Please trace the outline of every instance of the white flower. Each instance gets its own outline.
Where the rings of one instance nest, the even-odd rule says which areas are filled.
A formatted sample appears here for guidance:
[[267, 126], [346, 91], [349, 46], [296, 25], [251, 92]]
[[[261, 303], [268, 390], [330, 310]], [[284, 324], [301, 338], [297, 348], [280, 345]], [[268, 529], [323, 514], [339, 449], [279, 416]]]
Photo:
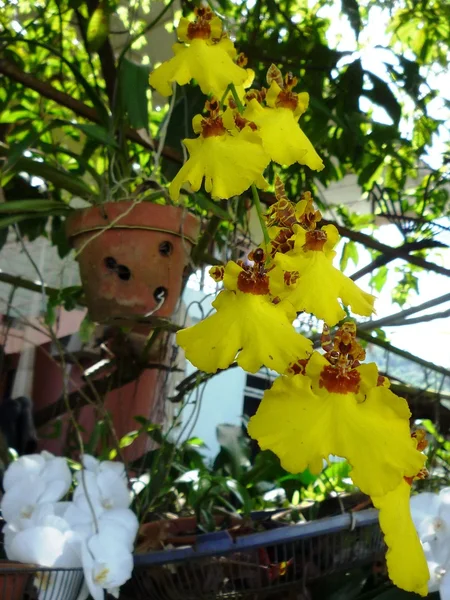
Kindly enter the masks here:
[[26, 527], [26, 520], [31, 518], [38, 506], [45, 504], [58, 502], [67, 492], [68, 488], [66, 481], [57, 480], [47, 482], [38, 476], [33, 475], [23, 481], [18, 481], [9, 489], [5, 493], [2, 499], [1, 506], [2, 514], [5, 521], [9, 523], [15, 523], [18, 527], [22, 528]]
[[[52, 508], [49, 504], [38, 508], [30, 519], [29, 527], [20, 531], [15, 531], [13, 526], [7, 525], [5, 533], [5, 551], [9, 559], [50, 568], [78, 568], [82, 567], [81, 554], [81, 540], [77, 534], [71, 530], [68, 523], [62, 518], [52, 513]], [[34, 584], [39, 591], [38, 598], [42, 600], [49, 597], [70, 599], [67, 595], [67, 574], [59, 571], [40, 571], [35, 575]], [[72, 576], [72, 583], [76, 583], [77, 574]], [[73, 591], [78, 592], [76, 584]], [[81, 578], [77, 585], [81, 585]], [[60, 592], [64, 591], [64, 597]]]
[[[103, 600], [105, 589], [118, 598], [120, 586], [131, 577], [133, 566], [132, 552], [139, 522], [129, 507], [131, 499], [124, 464], [107, 461], [101, 462], [88, 454], [83, 457], [84, 469], [76, 474], [77, 485], [71, 502], [60, 502], [61, 498], [67, 493], [72, 483], [72, 475], [65, 459], [44, 452], [39, 455], [23, 456], [6, 470], [4, 481], [5, 492], [1, 505], [4, 519], [7, 523], [4, 529], [4, 548], [9, 559], [50, 568], [83, 568], [85, 582], [77, 600], [84, 600], [90, 593], [95, 600]], [[67, 591], [64, 573], [51, 571], [35, 575], [40, 600], [49, 592], [52, 598], [62, 598], [62, 590]]]
[[55, 481], [59, 481], [65, 490], [60, 497], [67, 493], [72, 483], [72, 475], [65, 458], [61, 457], [56, 457], [48, 452], [44, 451], [40, 454], [35, 454], [22, 456], [9, 465], [4, 475], [3, 486], [6, 492], [10, 490], [16, 483], [20, 483], [27, 480], [32, 481], [38, 480], [48, 483]]
[[439, 589], [441, 600], [450, 600], [450, 487], [443, 489], [437, 494], [427, 492], [411, 497], [411, 514], [426, 556], [430, 573], [429, 589], [430, 593]]
[[122, 540], [117, 538], [112, 531], [106, 529], [88, 539], [82, 546], [82, 560], [86, 583], [89, 589], [91, 595], [94, 600], [103, 600], [105, 588], [111, 594], [118, 598], [119, 589], [131, 576], [133, 568], [133, 557], [131, 552], [122, 544]]
[[80, 539], [71, 529], [69, 524], [65, 519], [58, 515], [59, 507], [56, 508], [49, 503], [38, 507], [27, 521], [25, 528], [19, 529], [14, 525], [8, 524], [5, 528], [5, 550], [9, 559], [27, 563], [36, 564], [46, 567], [71, 567], [80, 566], [80, 556], [81, 552]]
[[134, 547], [134, 543], [139, 527], [139, 523], [135, 514], [129, 509], [113, 509], [104, 512], [99, 519], [99, 529], [101, 533], [110, 531], [124, 547], [128, 548], [131, 553]]
[[78, 485], [74, 493], [73, 499], [75, 504], [86, 510], [86, 505], [89, 510], [89, 503], [86, 497], [87, 496], [96, 513], [100, 514], [104, 510], [108, 510], [118, 508], [128, 508], [131, 502], [131, 496], [126, 479], [114, 469], [106, 469], [96, 472], [85, 470], [76, 474]]
[[121, 543], [131, 551], [133, 550], [135, 539], [138, 531], [139, 525], [136, 515], [129, 508], [124, 508], [105, 510], [98, 515], [97, 513], [94, 520], [91, 510], [83, 502], [82, 506], [71, 503], [64, 515], [64, 517], [74, 531], [84, 540], [96, 533], [96, 526], [102, 531], [111, 531]]
[[10, 465], [5, 473], [3, 483], [5, 491], [1, 504], [2, 515], [6, 522], [13, 523], [21, 529], [25, 526], [24, 520], [30, 519], [37, 506], [42, 504], [58, 502], [68, 491], [72, 483], [72, 475], [65, 459], [54, 456], [46, 451], [40, 455], [36, 454], [21, 457]]
[[86, 470], [91, 471], [97, 475], [102, 472], [106, 471], [110, 471], [114, 472], [122, 477], [126, 481], [126, 475], [125, 466], [123, 463], [114, 461], [100, 461], [94, 457], [88, 454], [84, 454], [82, 459], [82, 463]]

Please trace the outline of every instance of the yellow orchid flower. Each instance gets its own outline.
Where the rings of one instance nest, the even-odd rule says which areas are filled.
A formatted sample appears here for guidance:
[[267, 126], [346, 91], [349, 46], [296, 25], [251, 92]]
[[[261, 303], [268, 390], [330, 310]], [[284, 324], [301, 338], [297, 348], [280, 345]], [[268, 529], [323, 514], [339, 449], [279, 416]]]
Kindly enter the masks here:
[[291, 304], [287, 300], [274, 305], [269, 289], [269, 277], [264, 271], [264, 257], [261, 261], [255, 261], [254, 267], [244, 267], [230, 261], [218, 277], [223, 279], [225, 288], [212, 304], [216, 312], [199, 323], [177, 333], [177, 342], [184, 350], [189, 361], [198, 368], [206, 372], [212, 373], [226, 368], [236, 359], [240, 367], [249, 372], [257, 372], [263, 365], [280, 373], [285, 372], [290, 363], [305, 358], [312, 350], [311, 342], [296, 332], [292, 324], [296, 314]]
[[324, 169], [323, 163], [312, 144], [300, 127], [297, 119], [306, 111], [309, 101], [309, 95], [305, 93], [298, 94], [292, 91], [298, 80], [290, 75], [286, 76], [284, 83], [278, 69], [272, 66], [269, 70], [275, 72], [275, 76], [265, 98], [266, 106], [261, 103], [261, 95], [250, 92], [247, 107], [243, 116], [258, 126], [264, 146], [273, 161], [279, 164], [289, 166], [297, 162], [317, 171]]
[[[393, 583], [404, 590], [426, 596], [428, 592], [427, 583], [430, 577], [428, 566], [424, 551], [411, 516], [410, 505], [410, 497], [412, 478], [404, 478], [395, 489], [383, 496], [373, 496], [372, 501], [375, 507], [379, 509], [379, 521], [388, 548], [386, 559], [389, 576]], [[426, 446], [425, 433], [422, 429], [412, 434], [417, 444], [417, 449], [422, 450]], [[416, 477], [423, 478], [426, 473], [423, 469]]]
[[213, 199], [225, 199], [242, 194], [246, 190], [254, 183], [261, 188], [266, 188], [268, 184], [262, 174], [271, 159], [262, 146], [261, 140], [255, 126], [242, 119], [238, 119], [240, 128], [236, 127], [234, 117], [229, 114], [222, 115], [217, 101], [213, 100], [206, 103], [210, 113], [210, 118], [205, 118], [200, 115], [196, 115], [193, 120], [194, 131], [199, 132], [199, 137], [195, 139], [186, 139], [182, 141], [189, 151], [190, 157], [177, 174], [169, 187], [169, 192], [173, 201], [177, 201], [180, 194], [181, 187], [185, 182], [189, 182], [193, 191], [198, 191], [204, 178], [206, 192], [210, 193]]
[[404, 476], [412, 476], [423, 467], [424, 456], [416, 450], [410, 438], [409, 427], [410, 412], [406, 401], [392, 393], [387, 387], [378, 385], [378, 372], [375, 363], [358, 365], [358, 357], [363, 358], [364, 352], [356, 341], [354, 323], [347, 323], [336, 333], [335, 344], [324, 357], [315, 351], [302, 371], [292, 377], [280, 376], [265, 394], [256, 414], [249, 420], [248, 431], [250, 436], [256, 439], [263, 450], [270, 449], [278, 455], [284, 468], [295, 474], [308, 468], [315, 473], [319, 473], [330, 454], [345, 457], [352, 466], [351, 476], [354, 482], [365, 493], [375, 496], [387, 494], [398, 487]]
[[177, 31], [179, 40], [186, 43], [176, 43], [173, 47], [174, 57], [163, 63], [150, 74], [150, 83], [162, 96], [170, 96], [172, 92], [172, 83], [176, 82], [180, 85], [187, 85], [193, 78], [197, 81], [202, 91], [206, 95], [212, 94], [221, 98], [230, 83], [240, 87], [249, 80], [249, 72], [234, 62], [237, 53], [232, 42], [222, 31], [222, 22], [212, 14], [210, 7], [200, 7], [195, 9], [196, 17], [195, 22], [191, 22], [184, 18], [181, 19]]
[[287, 292], [282, 297], [288, 299], [294, 306], [297, 311], [303, 311], [314, 314], [318, 318], [324, 320], [327, 325], [332, 326], [347, 316], [339, 302], [339, 299], [355, 313], [364, 316], [370, 316], [374, 311], [375, 296], [363, 291], [348, 277], [334, 267], [332, 263], [335, 253], [332, 249], [339, 239], [337, 229], [332, 225], [327, 225], [320, 230], [306, 231], [300, 226], [294, 226], [295, 235], [294, 249], [285, 254], [277, 253], [274, 260], [276, 264], [286, 271], [298, 271], [299, 277], [297, 286]]

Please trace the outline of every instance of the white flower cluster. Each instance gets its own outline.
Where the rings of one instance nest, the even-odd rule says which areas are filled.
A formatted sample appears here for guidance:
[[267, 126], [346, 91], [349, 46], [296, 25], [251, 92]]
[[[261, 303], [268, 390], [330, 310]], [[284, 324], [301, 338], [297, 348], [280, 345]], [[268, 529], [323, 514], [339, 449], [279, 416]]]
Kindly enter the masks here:
[[[4, 529], [5, 549], [8, 559], [47, 567], [62, 568], [83, 568], [85, 581], [82, 592], [76, 600], [85, 600], [90, 593], [94, 600], [103, 600], [105, 589], [111, 594], [118, 598], [120, 588], [131, 576], [133, 565], [132, 551], [138, 528], [138, 520], [130, 508], [131, 498], [123, 463], [105, 461], [101, 462], [89, 455], [83, 455], [83, 469], [76, 472], [75, 477], [77, 484], [71, 501], [61, 501], [73, 484], [73, 477], [65, 458], [55, 456], [45, 451], [40, 454], [23, 456], [11, 464], [5, 472], [3, 484], [5, 491], [1, 504], [1, 509], [6, 525]], [[45, 582], [45, 589], [57, 583], [57, 578], [49, 578]]]
[[411, 514], [426, 556], [430, 573], [429, 588], [430, 592], [440, 591], [441, 600], [450, 600], [450, 487], [442, 489], [438, 494], [425, 492], [411, 497]]

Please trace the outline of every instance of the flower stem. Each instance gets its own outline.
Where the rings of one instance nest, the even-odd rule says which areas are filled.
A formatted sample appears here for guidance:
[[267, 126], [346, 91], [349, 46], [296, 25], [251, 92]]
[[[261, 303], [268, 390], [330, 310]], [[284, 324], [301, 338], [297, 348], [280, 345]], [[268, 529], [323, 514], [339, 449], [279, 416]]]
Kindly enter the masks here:
[[225, 101], [227, 96], [230, 91], [230, 85], [232, 84], [229, 84], [226, 89], [222, 97], [220, 102], [220, 106], [221, 108], [225, 105]]
[[241, 101], [238, 95], [234, 84], [230, 82], [229, 87], [230, 90], [237, 107], [240, 114], [244, 113], [244, 106]]
[[261, 203], [257, 189], [255, 184], [252, 184], [251, 188], [252, 190], [253, 201], [259, 218], [264, 239], [265, 244], [268, 246], [270, 243], [270, 239], [266, 225], [264, 220], [263, 211]]

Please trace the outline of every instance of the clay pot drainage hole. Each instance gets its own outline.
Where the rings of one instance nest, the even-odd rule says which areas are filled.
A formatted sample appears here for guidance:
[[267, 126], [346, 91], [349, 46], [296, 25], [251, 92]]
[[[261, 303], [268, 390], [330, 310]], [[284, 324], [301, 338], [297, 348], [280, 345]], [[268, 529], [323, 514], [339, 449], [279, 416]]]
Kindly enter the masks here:
[[129, 268], [125, 265], [117, 264], [117, 261], [112, 257], [106, 257], [104, 260], [104, 264], [107, 269], [112, 271], [116, 273], [119, 278], [124, 281], [130, 280], [131, 276], [131, 272]]

